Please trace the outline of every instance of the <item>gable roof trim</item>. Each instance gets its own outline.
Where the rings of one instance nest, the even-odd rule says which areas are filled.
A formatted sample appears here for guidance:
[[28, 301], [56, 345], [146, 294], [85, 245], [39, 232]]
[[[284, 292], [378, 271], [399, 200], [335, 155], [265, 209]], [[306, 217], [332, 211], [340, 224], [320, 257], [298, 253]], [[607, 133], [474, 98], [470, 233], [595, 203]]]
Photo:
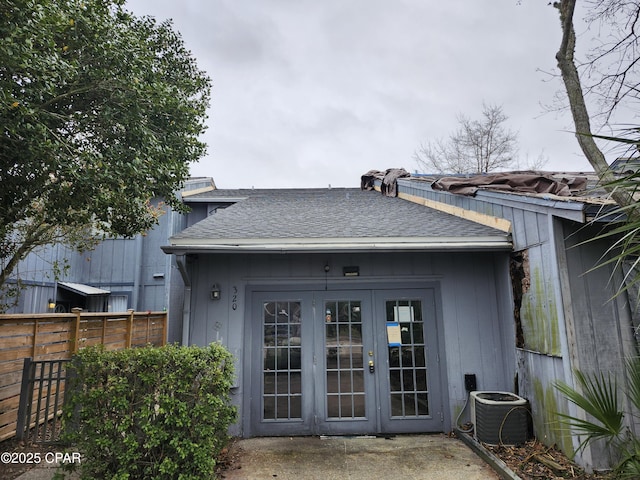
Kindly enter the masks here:
[[232, 204], [240, 202], [249, 198], [245, 196], [229, 197], [203, 196], [204, 197], [197, 196], [182, 199], [187, 203], [196, 203], [219, 204]]
[[507, 233], [511, 233], [511, 222], [505, 219], [488, 215], [478, 212], [461, 208], [454, 205], [447, 204], [418, 196], [401, 192], [398, 192], [398, 197], [405, 200], [415, 203], [446, 213], [496, 229]]
[[208, 186], [200, 188], [189, 190], [185, 190], [181, 192], [181, 196], [184, 198], [185, 197], [189, 197], [200, 194], [213, 191], [215, 190], [215, 187], [211, 185], [212, 186]]

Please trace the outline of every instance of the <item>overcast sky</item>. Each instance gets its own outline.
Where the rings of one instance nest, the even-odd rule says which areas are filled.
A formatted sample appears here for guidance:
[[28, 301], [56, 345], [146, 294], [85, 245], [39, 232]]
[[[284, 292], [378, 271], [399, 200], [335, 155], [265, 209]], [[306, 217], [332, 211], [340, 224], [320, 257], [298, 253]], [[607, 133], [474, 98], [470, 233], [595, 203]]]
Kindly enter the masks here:
[[543, 153], [550, 159], [544, 169], [568, 171], [591, 170], [572, 135], [569, 112], [547, 112], [561, 88], [560, 81], [543, 72], [556, 72], [554, 57], [559, 45], [560, 31], [557, 11], [544, 0], [443, 0], [129, 0], [127, 8], [138, 15], [150, 15], [161, 21], [170, 18], [202, 68], [214, 81], [207, 131], [203, 139], [208, 145], [208, 155], [192, 166], [192, 175], [213, 177], [219, 188], [359, 186], [360, 176], [371, 169], [402, 167], [412, 172], [417, 168], [413, 155], [422, 142], [447, 136], [457, 128], [457, 113], [480, 119], [483, 103], [501, 105], [509, 118], [506, 126], [519, 132], [521, 165]]

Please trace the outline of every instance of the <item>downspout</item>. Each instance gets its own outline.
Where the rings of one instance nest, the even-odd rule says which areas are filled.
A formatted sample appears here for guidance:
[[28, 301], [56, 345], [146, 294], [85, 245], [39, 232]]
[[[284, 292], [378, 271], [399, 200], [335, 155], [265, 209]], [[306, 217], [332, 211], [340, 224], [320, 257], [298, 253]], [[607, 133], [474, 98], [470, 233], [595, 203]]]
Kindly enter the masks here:
[[190, 278], [186, 266], [186, 254], [181, 254], [176, 256], [177, 266], [182, 278], [184, 285], [183, 313], [182, 330], [182, 345], [185, 346], [189, 345], [190, 331], [191, 298], [192, 287]]

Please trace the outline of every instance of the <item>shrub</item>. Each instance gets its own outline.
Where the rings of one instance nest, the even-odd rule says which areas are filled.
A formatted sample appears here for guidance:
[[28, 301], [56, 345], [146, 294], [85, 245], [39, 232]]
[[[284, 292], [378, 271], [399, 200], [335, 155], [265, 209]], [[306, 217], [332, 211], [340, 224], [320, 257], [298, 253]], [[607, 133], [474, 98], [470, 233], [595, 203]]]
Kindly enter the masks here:
[[65, 426], [63, 438], [83, 455], [80, 467], [81, 478], [128, 479], [191, 479], [214, 478], [216, 458], [228, 440], [228, 427], [236, 418], [236, 409], [230, 403], [229, 391], [232, 384], [233, 366], [231, 354], [218, 343], [205, 347], [182, 347], [173, 345], [113, 351], [106, 351], [100, 347], [86, 348], [79, 352], [72, 363], [64, 414]]

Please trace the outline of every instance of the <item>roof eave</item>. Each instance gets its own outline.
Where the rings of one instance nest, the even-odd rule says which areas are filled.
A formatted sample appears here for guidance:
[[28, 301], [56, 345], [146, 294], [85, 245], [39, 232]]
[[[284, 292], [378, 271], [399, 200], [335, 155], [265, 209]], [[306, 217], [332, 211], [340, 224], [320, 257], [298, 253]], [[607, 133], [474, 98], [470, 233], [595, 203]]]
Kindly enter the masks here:
[[511, 251], [513, 247], [510, 237], [453, 238], [405, 242], [362, 241], [326, 242], [267, 242], [255, 243], [251, 242], [237, 243], [184, 242], [161, 247], [164, 252], [170, 254], [211, 253], [339, 253], [390, 252], [410, 252], [483, 251]]

